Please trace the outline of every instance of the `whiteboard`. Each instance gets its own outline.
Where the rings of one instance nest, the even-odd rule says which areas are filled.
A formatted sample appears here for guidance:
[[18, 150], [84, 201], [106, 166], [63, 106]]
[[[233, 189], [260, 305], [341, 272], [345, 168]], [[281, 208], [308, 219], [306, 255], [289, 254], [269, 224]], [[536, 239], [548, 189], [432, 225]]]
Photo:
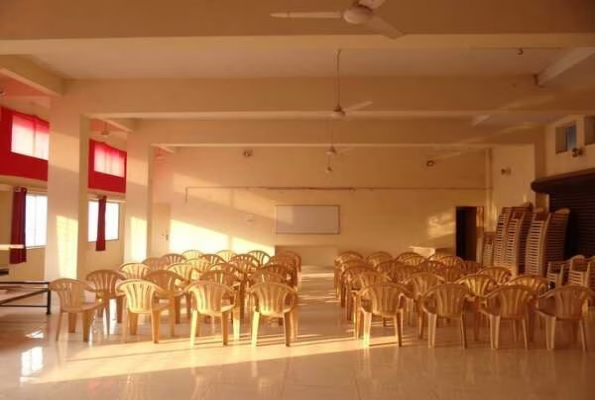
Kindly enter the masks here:
[[276, 205], [276, 218], [275, 222], [276, 234], [340, 234], [340, 207], [337, 205]]

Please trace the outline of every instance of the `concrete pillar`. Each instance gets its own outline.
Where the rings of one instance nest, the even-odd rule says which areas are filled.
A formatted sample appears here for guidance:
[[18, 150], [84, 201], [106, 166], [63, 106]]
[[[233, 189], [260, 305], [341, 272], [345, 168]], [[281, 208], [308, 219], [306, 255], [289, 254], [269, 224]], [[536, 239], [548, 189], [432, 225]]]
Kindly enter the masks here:
[[149, 239], [151, 190], [150, 189], [150, 176], [152, 149], [148, 142], [143, 138], [141, 133], [136, 132], [128, 135], [127, 154], [127, 177], [125, 219], [125, 241], [124, 262], [141, 261], [147, 257]]
[[79, 111], [62, 100], [57, 100], [52, 109], [50, 120], [50, 136], [48, 181], [47, 188], [48, 199], [47, 242], [45, 253], [45, 279], [51, 280], [59, 277], [80, 278], [84, 270], [85, 254], [87, 243], [87, 226], [88, 214], [87, 182], [89, 119], [81, 115]]

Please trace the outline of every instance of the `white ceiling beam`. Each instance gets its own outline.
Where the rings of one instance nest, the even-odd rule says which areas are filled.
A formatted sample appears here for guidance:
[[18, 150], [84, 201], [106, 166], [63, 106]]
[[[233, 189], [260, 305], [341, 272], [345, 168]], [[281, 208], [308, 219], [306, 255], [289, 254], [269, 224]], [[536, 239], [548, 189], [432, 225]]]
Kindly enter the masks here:
[[553, 82], [553, 81], [588, 59], [595, 56], [595, 47], [584, 47], [582, 48], [575, 48], [570, 50], [543, 71], [537, 75], [536, 80], [537, 86], [542, 87], [546, 86], [546, 84]]
[[20, 56], [0, 56], [0, 73], [5, 76], [31, 87], [37, 90], [43, 94], [54, 96], [61, 96], [64, 91], [64, 83], [62, 79], [56, 75], [50, 72], [28, 59]]
[[[167, 2], [139, 0], [103, 0], [99, 2], [30, 0], [2, 1], [0, 16], [0, 38], [16, 42], [34, 39], [50, 39], [54, 40], [87, 38], [92, 40], [106, 38], [200, 37], [269, 37], [283, 35], [307, 36], [350, 35], [377, 37], [361, 27], [339, 21], [296, 21], [271, 18], [269, 13], [287, 11], [288, 4], [277, 0], [212, 2], [202, 1], [171, 0]], [[548, 0], [496, 1], [458, 0], [455, 8], [450, 1], [419, 0], [386, 2], [380, 12], [384, 18], [409, 35], [394, 41], [423, 40], [425, 36], [431, 38], [460, 36], [457, 43], [464, 43], [467, 35], [486, 36], [483, 43], [499, 41], [494, 36], [508, 36], [519, 45], [529, 47], [529, 43], [518, 43], [518, 37], [536, 32], [550, 32], [550, 44], [571, 32], [574, 37], [593, 32], [593, 19], [595, 11], [591, 0]], [[292, 2], [290, 11], [344, 10], [350, 3], [343, 0], [301, 0]], [[467, 46], [475, 46], [474, 42], [467, 41]]]

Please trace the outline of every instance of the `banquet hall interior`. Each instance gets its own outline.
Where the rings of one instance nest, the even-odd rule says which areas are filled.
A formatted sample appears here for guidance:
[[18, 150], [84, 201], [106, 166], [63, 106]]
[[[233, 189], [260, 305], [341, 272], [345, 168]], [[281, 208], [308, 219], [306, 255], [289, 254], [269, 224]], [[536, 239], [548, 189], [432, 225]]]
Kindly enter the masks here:
[[585, 400], [595, 398], [595, 140], [595, 3], [591, 0], [388, 0], [128, 1], [1, 0], [0, 9], [0, 399], [111, 399], [130, 400], [201, 399], [454, 400], [493, 399]]

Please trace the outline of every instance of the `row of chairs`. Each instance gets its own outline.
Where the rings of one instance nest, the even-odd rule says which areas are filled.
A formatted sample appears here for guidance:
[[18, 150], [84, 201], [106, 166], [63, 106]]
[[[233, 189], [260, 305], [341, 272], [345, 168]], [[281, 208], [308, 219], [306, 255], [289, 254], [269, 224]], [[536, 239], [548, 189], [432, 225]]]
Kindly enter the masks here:
[[[448, 266], [434, 260], [427, 260], [415, 266], [406, 265], [395, 260], [380, 262], [375, 267], [364, 258], [347, 257], [348, 261], [338, 261], [339, 283], [341, 304], [345, 306], [348, 320], [353, 313], [356, 338], [363, 332], [365, 345], [369, 345], [369, 335], [372, 315], [380, 315], [384, 320], [392, 318], [395, 324], [395, 331], [400, 346], [404, 313], [408, 310], [411, 321], [414, 310], [417, 315], [419, 338], [423, 336], [425, 313], [429, 324], [428, 342], [431, 347], [435, 344], [437, 318], [456, 319], [461, 323], [461, 342], [466, 347], [464, 312], [469, 310], [473, 311], [475, 324], [474, 329], [476, 340], [479, 333], [479, 322], [482, 317], [487, 317], [490, 327], [491, 348], [499, 348], [500, 320], [511, 319], [516, 332], [517, 321], [521, 323], [526, 348], [533, 331], [533, 316], [538, 313], [546, 322], [546, 347], [550, 349], [554, 347], [556, 321], [563, 320], [579, 323], [583, 348], [586, 349], [585, 318], [585, 304], [594, 294], [590, 289], [577, 286], [570, 286], [547, 292], [548, 282], [544, 277], [524, 275], [511, 280], [511, 273], [507, 268], [495, 267], [485, 268], [466, 275], [460, 267]], [[457, 267], [460, 275], [439, 273]]]
[[[63, 313], [69, 313], [69, 331], [73, 332], [76, 324], [76, 314], [83, 313], [83, 339], [88, 340], [90, 324], [96, 311], [106, 313], [106, 328], [109, 333], [109, 302], [116, 299], [117, 322], [124, 322], [124, 335], [129, 325], [132, 334], [136, 334], [137, 314], [150, 314], [152, 322], [154, 342], [158, 342], [160, 313], [168, 308], [170, 316], [170, 335], [175, 335], [175, 324], [180, 322], [181, 299], [185, 297], [188, 317], [192, 319], [192, 339], [200, 322], [198, 315], [209, 315], [221, 318], [224, 343], [227, 343], [227, 322], [232, 315], [234, 320], [234, 336], [239, 337], [239, 322], [243, 315], [247, 295], [253, 315], [253, 343], [256, 343], [260, 315], [286, 318], [286, 331], [290, 333], [297, 329], [297, 275], [301, 260], [290, 253], [269, 257], [267, 265], [254, 269], [239, 270], [236, 265], [227, 263], [210, 265], [203, 271], [187, 261], [153, 269], [147, 265], [136, 263], [122, 265], [121, 272], [110, 270], [99, 270], [91, 272], [87, 277], [87, 281], [64, 279], [53, 282], [50, 288], [60, 294], [61, 308], [56, 339], [58, 338]], [[84, 291], [95, 293], [96, 300], [90, 303], [84, 300]], [[130, 319], [126, 322], [123, 317], [124, 299]], [[169, 300], [165, 305], [153, 300]], [[278, 302], [283, 302], [288, 307], [280, 307]], [[287, 345], [293, 335], [286, 336]], [[172, 257], [171, 261], [180, 261]]]
[[546, 273], [546, 277], [551, 285], [557, 287], [567, 284], [579, 285], [595, 289], [595, 256], [588, 258], [582, 255], [576, 255], [565, 261], [559, 261], [549, 262]]

